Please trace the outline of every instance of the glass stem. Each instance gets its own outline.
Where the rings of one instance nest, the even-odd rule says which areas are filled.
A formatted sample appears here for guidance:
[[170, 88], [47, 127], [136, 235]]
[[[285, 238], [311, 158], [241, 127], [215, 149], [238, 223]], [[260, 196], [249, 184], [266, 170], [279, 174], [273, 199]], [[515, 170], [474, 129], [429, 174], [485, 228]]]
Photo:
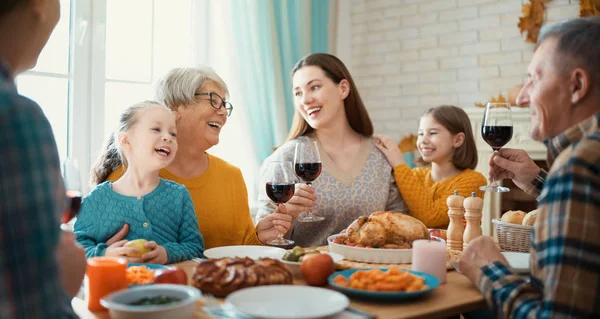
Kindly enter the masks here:
[[[311, 208], [308, 212], [308, 216], [312, 218], [313, 214], [313, 213]], [[310, 187], [312, 187], [312, 184], [309, 182], [306, 184]]]
[[[497, 187], [498, 185], [497, 181], [494, 177], [493, 175], [491, 178], [492, 179], [491, 182], [490, 186], [492, 186]], [[498, 151], [500, 150], [498, 149], [493, 149], [492, 157], [493, 155], [493, 157], [497, 156]]]

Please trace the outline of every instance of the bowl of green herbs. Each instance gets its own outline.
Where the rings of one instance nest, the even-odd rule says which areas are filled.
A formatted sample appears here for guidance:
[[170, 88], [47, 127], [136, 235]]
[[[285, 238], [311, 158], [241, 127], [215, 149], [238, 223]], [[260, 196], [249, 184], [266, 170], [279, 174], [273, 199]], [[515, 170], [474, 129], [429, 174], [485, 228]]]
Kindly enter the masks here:
[[185, 285], [163, 284], [157, 284], [153, 285], [138, 286], [113, 293], [102, 298], [100, 304], [109, 310], [110, 317], [114, 319], [156, 319], [162, 318], [177, 319], [187, 319], [192, 318], [196, 301], [201, 297], [201, 292], [197, 289], [193, 287]]

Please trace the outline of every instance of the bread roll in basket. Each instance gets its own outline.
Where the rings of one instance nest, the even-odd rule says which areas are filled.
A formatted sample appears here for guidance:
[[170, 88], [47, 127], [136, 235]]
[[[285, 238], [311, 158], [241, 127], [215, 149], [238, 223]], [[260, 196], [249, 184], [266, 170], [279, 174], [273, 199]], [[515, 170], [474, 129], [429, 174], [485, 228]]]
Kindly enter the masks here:
[[204, 292], [223, 297], [233, 292], [243, 288], [265, 285], [288, 284], [292, 284], [292, 275], [282, 262], [277, 260], [268, 258], [264, 258], [256, 260], [246, 257], [209, 259], [196, 266], [195, 272], [192, 277], [192, 285]]

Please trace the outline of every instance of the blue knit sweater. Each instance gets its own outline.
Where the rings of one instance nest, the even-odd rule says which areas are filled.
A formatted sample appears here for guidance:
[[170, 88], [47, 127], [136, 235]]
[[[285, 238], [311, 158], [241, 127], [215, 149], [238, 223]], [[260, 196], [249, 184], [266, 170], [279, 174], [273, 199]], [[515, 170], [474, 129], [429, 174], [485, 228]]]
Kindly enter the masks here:
[[166, 249], [168, 256], [168, 263], [174, 263], [203, 256], [204, 244], [202, 236], [199, 231], [198, 224], [190, 194], [185, 187], [170, 181], [160, 179], [159, 185], [150, 193], [141, 197], [126, 196], [119, 194], [112, 190], [112, 183], [106, 182], [100, 184], [89, 194], [84, 199], [74, 229], [77, 242], [83, 246], [87, 257], [103, 256], [108, 246], [105, 242], [121, 229], [125, 224], [129, 224], [129, 231], [125, 238], [126, 240], [144, 239], [155, 242]]

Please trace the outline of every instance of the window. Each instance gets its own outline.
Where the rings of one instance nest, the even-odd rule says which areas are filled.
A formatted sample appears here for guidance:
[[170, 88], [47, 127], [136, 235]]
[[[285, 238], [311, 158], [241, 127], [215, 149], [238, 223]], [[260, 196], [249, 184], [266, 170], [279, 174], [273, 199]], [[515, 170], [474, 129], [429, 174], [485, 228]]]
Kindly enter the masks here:
[[108, 0], [106, 8], [106, 37], [104, 95], [104, 137], [107, 138], [116, 128], [120, 113], [130, 105], [143, 100], [154, 99], [154, 83], [172, 67], [191, 65], [192, 59], [192, 20], [192, 0], [152, 0]]
[[18, 76], [16, 82], [19, 93], [37, 102], [41, 107], [48, 118], [54, 133], [60, 156], [63, 160], [68, 153], [69, 125], [69, 87], [72, 74], [70, 70], [70, 12], [71, 0], [61, 0], [61, 17], [47, 44], [41, 53], [35, 68]]
[[61, 18], [42, 53], [35, 68], [19, 76], [16, 81], [20, 93], [34, 100], [42, 107], [52, 126], [62, 160], [68, 155], [77, 158], [85, 187], [82, 192], [87, 193], [91, 188], [86, 182], [90, 169], [108, 137], [116, 129], [120, 113], [131, 104], [154, 98], [154, 83], [171, 68], [199, 65], [210, 65], [225, 81], [229, 87], [234, 111], [222, 133], [219, 145], [210, 149], [210, 153], [223, 158], [241, 169], [247, 184], [251, 201], [257, 198], [254, 182], [257, 178], [259, 165], [254, 158], [247, 120], [248, 107], [236, 101], [241, 95], [237, 62], [227, 52], [236, 52], [231, 31], [228, 6], [234, 4], [225, 1], [167, 0], [61, 0]]

